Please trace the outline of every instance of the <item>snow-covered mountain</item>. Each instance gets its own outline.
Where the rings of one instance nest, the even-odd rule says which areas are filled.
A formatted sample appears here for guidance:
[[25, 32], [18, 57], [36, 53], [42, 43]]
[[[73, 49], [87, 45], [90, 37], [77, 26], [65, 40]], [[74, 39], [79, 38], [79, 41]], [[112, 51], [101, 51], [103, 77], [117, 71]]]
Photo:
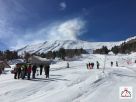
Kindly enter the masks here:
[[111, 42], [91, 42], [79, 40], [62, 40], [50, 41], [46, 41], [42, 43], [30, 45], [28, 45], [18, 50], [18, 53], [21, 54], [25, 52], [34, 53], [40, 53], [44, 52], [45, 53], [49, 51], [56, 51], [63, 47], [63, 48], [68, 49], [77, 49], [75, 48], [79, 49], [82, 48], [90, 51], [93, 50], [100, 48], [103, 46], [107, 46], [109, 50], [110, 49], [114, 46], [116, 45], [118, 46], [124, 42], [130, 42], [135, 40], [136, 38], [136, 36], [132, 37], [131, 37], [123, 41]]
[[22, 48], [18, 50], [19, 54], [20, 54], [26, 51], [26, 52], [33, 53], [40, 53], [44, 52], [45, 53], [49, 51], [56, 51], [63, 47], [63, 48], [68, 49], [77, 49], [75, 48], [79, 49], [82, 48], [87, 50], [89, 49], [90, 51], [96, 49], [101, 48], [103, 46], [107, 46], [109, 49], [116, 45], [120, 45], [122, 42], [123, 41], [117, 42], [90, 42], [78, 40], [58, 40], [54, 41], [46, 41], [42, 43], [32, 45], [28, 45], [23, 48]]

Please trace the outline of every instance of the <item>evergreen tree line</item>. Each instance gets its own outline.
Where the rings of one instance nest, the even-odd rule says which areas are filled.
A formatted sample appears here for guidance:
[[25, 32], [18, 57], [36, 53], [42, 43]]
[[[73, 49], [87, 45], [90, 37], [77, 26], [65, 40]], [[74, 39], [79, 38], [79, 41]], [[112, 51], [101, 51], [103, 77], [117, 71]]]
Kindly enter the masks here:
[[107, 54], [111, 51], [109, 50], [108, 50], [107, 46], [102, 46], [102, 48], [94, 50], [93, 53], [96, 54]]
[[136, 42], [128, 43], [125, 42], [123, 43], [119, 46], [115, 46], [111, 49], [115, 55], [116, 54], [120, 53], [123, 54], [128, 54], [132, 52], [136, 52]]
[[82, 49], [67, 49], [61, 48], [57, 51], [48, 51], [47, 53], [43, 53], [33, 54], [39, 56], [43, 58], [51, 59], [55, 59], [57, 57], [63, 59], [64, 61], [66, 56], [67, 57], [71, 58], [75, 56], [80, 56], [82, 54], [88, 53], [86, 51], [81, 48]]
[[7, 50], [5, 51], [0, 51], [0, 60], [7, 60], [7, 61], [20, 58], [20, 55], [19, 57], [17, 51], [13, 51]]
[[128, 54], [132, 52], [136, 52], [136, 41], [134, 42], [129, 43], [125, 42], [123, 43], [119, 46], [115, 46], [110, 49], [112, 50], [110, 50], [105, 46], [102, 47], [102, 48], [94, 50], [93, 53], [98, 54], [107, 54], [111, 51], [115, 54], [121, 53], [122, 54]]

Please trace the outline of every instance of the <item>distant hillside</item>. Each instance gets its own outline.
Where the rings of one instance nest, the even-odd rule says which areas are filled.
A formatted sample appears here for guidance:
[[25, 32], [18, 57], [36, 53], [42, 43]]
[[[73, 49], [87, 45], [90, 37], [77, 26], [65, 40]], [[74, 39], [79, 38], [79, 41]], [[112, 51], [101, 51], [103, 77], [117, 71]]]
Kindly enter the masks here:
[[[115, 54], [121, 53], [121, 54], [128, 54], [132, 52], [136, 52], [136, 37], [132, 37], [127, 39], [128, 39], [122, 42], [123, 43], [117, 46], [117, 45], [111, 48], [111, 50]], [[109, 52], [110, 51], [110, 49], [107, 50], [107, 49], [104, 47], [103, 48], [97, 49], [94, 51], [94, 53], [99, 53], [99, 54], [102, 54], [102, 53], [107, 53], [107, 51]], [[109, 50], [109, 51], [108, 50]]]
[[90, 42], [78, 40], [58, 40], [54, 41], [45, 41], [45, 42], [33, 45], [28, 45], [18, 50], [19, 55], [20, 54], [25, 52], [34, 53], [45, 53], [49, 51], [57, 51], [61, 48], [70, 49], [78, 49], [82, 48], [86, 50], [89, 50], [91, 53], [91, 49], [92, 51], [94, 50], [102, 47], [103, 46], [107, 46], [110, 50], [113, 46], [117, 45], [117, 46], [121, 44], [122, 42], [123, 41], [115, 42]]

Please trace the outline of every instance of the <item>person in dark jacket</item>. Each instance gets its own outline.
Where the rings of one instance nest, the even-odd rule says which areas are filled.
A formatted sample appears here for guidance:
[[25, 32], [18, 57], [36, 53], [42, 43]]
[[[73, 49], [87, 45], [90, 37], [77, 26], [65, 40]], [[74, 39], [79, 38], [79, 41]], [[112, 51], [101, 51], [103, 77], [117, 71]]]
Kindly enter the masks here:
[[43, 67], [42, 63], [40, 66], [40, 75], [42, 75]]
[[35, 78], [35, 76], [37, 68], [36, 63], [34, 66], [33, 64], [32, 71], [32, 78]]
[[93, 70], [94, 64], [94, 63], [91, 63], [92, 68]]
[[118, 62], [116, 60], [116, 67], [118, 67]]
[[24, 79], [25, 77], [26, 69], [25, 65], [22, 65], [21, 68], [21, 78]]
[[2, 73], [2, 68], [0, 68], [0, 76]]
[[91, 67], [91, 63], [90, 64], [89, 62], [88, 67], [90, 70], [92, 66]]
[[89, 64], [87, 62], [86, 66], [88, 70], [88, 68]]
[[14, 69], [14, 79], [17, 79], [17, 66], [18, 68], [17, 64]]
[[111, 68], [113, 66], [113, 62], [111, 60]]
[[45, 72], [46, 78], [49, 78], [49, 70], [50, 68], [49, 63], [47, 66], [46, 64], [44, 68]]
[[67, 68], [69, 68], [69, 63], [67, 61]]
[[27, 64], [25, 64], [24, 67], [24, 79], [27, 75]]
[[96, 64], [97, 62], [97, 68], [98, 70], [100, 65], [98, 61], [97, 60]]
[[17, 70], [17, 78], [20, 79], [21, 75], [21, 66], [18, 65]]
[[27, 69], [27, 77], [29, 81], [30, 79], [31, 72], [32, 68], [30, 64]]

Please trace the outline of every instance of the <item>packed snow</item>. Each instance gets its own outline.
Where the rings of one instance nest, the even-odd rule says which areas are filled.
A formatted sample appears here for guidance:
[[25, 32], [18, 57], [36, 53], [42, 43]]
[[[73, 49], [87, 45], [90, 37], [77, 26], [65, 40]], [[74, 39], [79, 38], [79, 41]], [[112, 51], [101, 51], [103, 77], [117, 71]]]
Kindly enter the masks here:
[[[136, 102], [136, 66], [135, 62], [136, 58], [136, 53], [132, 53], [134, 54], [126, 55], [108, 55], [90, 54], [82, 55], [81, 57], [74, 61], [69, 61], [70, 68], [66, 68], [67, 62], [68, 61], [59, 61], [55, 64], [51, 64], [50, 73], [50, 78], [46, 80], [44, 73], [40, 77], [40, 75], [36, 76], [36, 79], [26, 80], [18, 79], [20, 80], [16, 79], [13, 78], [13, 74], [10, 73], [8, 67], [6, 70], [6, 74], [2, 74], [0, 77], [0, 102]], [[120, 99], [119, 94], [119, 88], [123, 86], [129, 86], [133, 88], [133, 97], [134, 98], [125, 100], [126, 99]], [[94, 69], [87, 69], [86, 64], [89, 62], [95, 62]], [[100, 65], [100, 69], [96, 69], [96, 61], [99, 61]], [[113, 66], [111, 67], [110, 62], [113, 61]], [[118, 67], [115, 65], [116, 61], [118, 61]], [[105, 61], [105, 66], [104, 64]]]

